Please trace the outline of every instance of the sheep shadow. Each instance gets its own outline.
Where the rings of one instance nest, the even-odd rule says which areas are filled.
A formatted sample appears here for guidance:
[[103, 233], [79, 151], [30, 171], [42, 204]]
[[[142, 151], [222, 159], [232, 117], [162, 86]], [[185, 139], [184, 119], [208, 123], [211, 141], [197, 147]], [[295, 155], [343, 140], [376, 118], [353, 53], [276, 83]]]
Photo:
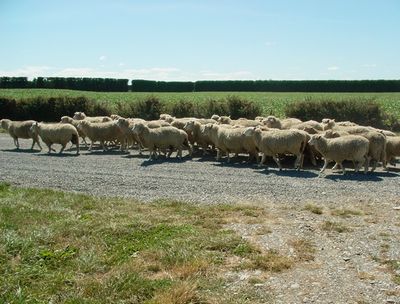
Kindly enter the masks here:
[[236, 162], [231, 160], [229, 163], [224, 159], [219, 161], [216, 161], [215, 159], [211, 160], [213, 161], [212, 165], [217, 167], [221, 167], [240, 168], [253, 168], [257, 167], [257, 165], [254, 161], [254, 163], [245, 161], [240, 161], [242, 162], [236, 161]]
[[184, 156], [180, 159], [175, 157], [169, 158], [164, 157], [166, 156], [160, 156], [156, 159], [153, 159], [149, 160], [147, 155], [146, 157], [147, 159], [143, 161], [140, 165], [142, 167], [146, 167], [163, 164], [168, 163], [184, 163], [188, 161], [192, 160], [192, 157], [188, 155]]
[[[333, 181], [337, 182], [338, 181], [364, 181], [377, 182], [382, 181], [385, 176], [381, 175], [381, 172], [367, 172], [369, 173], [365, 174], [362, 172], [347, 171], [344, 175], [339, 171], [340, 172], [328, 172], [324, 175], [321, 176], [322, 178]], [[394, 174], [389, 174], [391, 175], [386, 175], [386, 177], [393, 176], [398, 176]]]
[[256, 171], [257, 172], [261, 174], [268, 175], [273, 175], [285, 177], [302, 178], [314, 178], [318, 176], [318, 174], [312, 171], [308, 170], [302, 170], [304, 169], [299, 170], [292, 168], [284, 168], [280, 171], [278, 167], [258, 167]]
[[126, 151], [114, 150], [108, 150], [104, 151], [101, 149], [102, 150], [98, 150], [86, 151], [88, 152], [84, 154], [87, 155], [126, 155], [130, 153]]
[[35, 154], [39, 157], [58, 157], [62, 158], [69, 157], [76, 157], [81, 156], [81, 154], [71, 153], [63, 153], [61, 154], [57, 152], [53, 152], [49, 154], [49, 153], [45, 152], [47, 153], [41, 153]]
[[29, 154], [41, 152], [41, 150], [37, 149], [21, 149], [16, 148], [12, 149], [3, 149], [0, 151], [5, 152], [10, 152], [23, 153], [27, 153]]

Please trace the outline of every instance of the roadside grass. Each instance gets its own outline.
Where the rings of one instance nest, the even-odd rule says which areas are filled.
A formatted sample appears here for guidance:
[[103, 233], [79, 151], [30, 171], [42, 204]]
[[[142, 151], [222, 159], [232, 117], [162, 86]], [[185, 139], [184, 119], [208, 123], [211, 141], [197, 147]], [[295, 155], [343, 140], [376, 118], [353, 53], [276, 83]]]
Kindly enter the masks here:
[[400, 93], [309, 93], [287, 92], [188, 92], [182, 93], [156, 92], [152, 93], [144, 92], [97, 92], [70, 90], [54, 89], [0, 89], [0, 97], [9, 97], [17, 99], [22, 99], [40, 97], [56, 97], [60, 96], [73, 97], [84, 96], [99, 102], [104, 102], [114, 104], [121, 102], [125, 103], [136, 102], [150, 95], [157, 96], [162, 102], [169, 103], [176, 103], [182, 101], [186, 101], [195, 104], [201, 104], [211, 99], [219, 99], [234, 95], [243, 98], [261, 105], [263, 115], [275, 115], [281, 117], [285, 117], [285, 110], [287, 106], [293, 103], [301, 101], [307, 101], [332, 100], [337, 101], [352, 100], [356, 99], [374, 101], [381, 105], [386, 112], [394, 114], [398, 118], [400, 118]]
[[[272, 250], [265, 251], [225, 227], [228, 221], [246, 222], [250, 218], [266, 216], [266, 212], [263, 208], [247, 205], [198, 205], [166, 200], [144, 203], [133, 200], [114, 198], [101, 198], [57, 191], [13, 187], [6, 183], [0, 183], [0, 303], [36, 303], [41, 302], [68, 303], [240, 303], [225, 288], [228, 282], [224, 274], [229, 271], [235, 271], [256, 269], [265, 272], [279, 272], [291, 268], [295, 261]], [[263, 303], [272, 296], [266, 291], [261, 293], [248, 284], [240, 290], [240, 298], [251, 299], [251, 303]]]
[[329, 232], [333, 232], [342, 233], [351, 231], [352, 230], [343, 224], [343, 223], [331, 221], [324, 221], [321, 226], [322, 230]]
[[323, 208], [312, 203], [309, 203], [304, 206], [304, 210], [310, 211], [312, 213], [320, 215], [323, 214]]
[[331, 215], [337, 216], [341, 217], [346, 218], [353, 216], [360, 216], [364, 214], [362, 211], [354, 209], [342, 208], [337, 208], [339, 209], [335, 209], [331, 210]]

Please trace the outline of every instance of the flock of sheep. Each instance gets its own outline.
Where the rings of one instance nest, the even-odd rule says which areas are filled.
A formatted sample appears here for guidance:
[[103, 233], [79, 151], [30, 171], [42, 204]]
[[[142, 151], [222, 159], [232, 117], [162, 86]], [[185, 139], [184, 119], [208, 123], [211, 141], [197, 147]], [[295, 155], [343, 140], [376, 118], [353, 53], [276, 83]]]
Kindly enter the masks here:
[[324, 119], [320, 122], [311, 120], [303, 122], [295, 118], [280, 119], [274, 116], [257, 117], [253, 120], [242, 118], [234, 120], [226, 116], [213, 115], [210, 119], [198, 118], [175, 118], [168, 114], [161, 114], [159, 120], [147, 121], [137, 118], [124, 118], [117, 115], [90, 117], [81, 112], [76, 112], [73, 117], [63, 116], [60, 123], [39, 123], [33, 120], [21, 121], [1, 120], [1, 125], [12, 137], [17, 148], [19, 148], [18, 138], [33, 138], [31, 150], [36, 143], [42, 151], [39, 138], [47, 145], [49, 154], [53, 151], [52, 144], [61, 144], [61, 154], [69, 142], [76, 145], [76, 153], [79, 154], [79, 137], [87, 147], [86, 137], [91, 141], [87, 151], [91, 151], [95, 142], [99, 142], [105, 152], [110, 145], [118, 145], [122, 152], [137, 146], [141, 155], [143, 148], [147, 148], [150, 154], [149, 159], [156, 158], [162, 153], [169, 157], [173, 151], [177, 151], [177, 157], [182, 158], [182, 150], [188, 150], [191, 157], [193, 148], [206, 154], [215, 149], [217, 150], [217, 160], [226, 155], [229, 163], [231, 154], [249, 154], [249, 161], [253, 160], [261, 166], [265, 161], [267, 156], [272, 158], [282, 170], [280, 159], [288, 155], [296, 156], [294, 167], [298, 170], [303, 166], [304, 157], [308, 157], [313, 166], [317, 165], [316, 159], [324, 159], [322, 174], [329, 163], [335, 162], [334, 169], [340, 169], [345, 173], [343, 161], [352, 161], [356, 172], [363, 166], [365, 174], [371, 164], [373, 172], [379, 162], [385, 169], [388, 162], [395, 166], [395, 157], [400, 155], [400, 137], [392, 132], [367, 126], [360, 126], [349, 121], [337, 122], [332, 119]]

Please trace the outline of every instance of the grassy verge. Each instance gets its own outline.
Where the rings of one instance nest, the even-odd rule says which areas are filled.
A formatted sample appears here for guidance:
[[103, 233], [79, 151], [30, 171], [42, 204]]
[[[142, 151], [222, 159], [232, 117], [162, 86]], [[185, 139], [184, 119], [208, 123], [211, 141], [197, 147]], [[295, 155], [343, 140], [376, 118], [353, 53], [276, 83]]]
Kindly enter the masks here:
[[381, 105], [385, 111], [394, 115], [395, 117], [400, 118], [400, 93], [290, 93], [268, 92], [211, 92], [177, 93], [150, 93], [128, 92], [93, 92], [70, 90], [30, 89], [0, 89], [0, 97], [8, 97], [16, 99], [23, 99], [41, 97], [56, 97], [60, 96], [73, 97], [78, 97], [83, 96], [98, 101], [112, 104], [137, 102], [150, 95], [154, 95], [164, 103], [176, 103], [180, 101], [186, 101], [195, 104], [202, 104], [211, 99], [218, 99], [225, 98], [232, 95], [251, 101], [262, 106], [262, 115], [268, 115], [272, 114], [281, 117], [285, 117], [285, 110], [288, 105], [301, 101], [319, 101], [330, 100], [334, 101], [357, 100], [374, 101]]
[[222, 205], [210, 206], [199, 206], [171, 201], [159, 201], [147, 204], [125, 199], [108, 199], [48, 190], [17, 188], [0, 182], [0, 303], [116, 303], [242, 303], [243, 299], [252, 303], [268, 303], [272, 298], [267, 292], [261, 293], [252, 286], [239, 287], [235, 296], [229, 291], [226, 273], [234, 271], [249, 271], [258, 270], [262, 273], [285, 271], [291, 267], [294, 261], [276, 251], [264, 251], [225, 227], [228, 222], [252, 219], [256, 216], [265, 216], [265, 210], [259, 207]]

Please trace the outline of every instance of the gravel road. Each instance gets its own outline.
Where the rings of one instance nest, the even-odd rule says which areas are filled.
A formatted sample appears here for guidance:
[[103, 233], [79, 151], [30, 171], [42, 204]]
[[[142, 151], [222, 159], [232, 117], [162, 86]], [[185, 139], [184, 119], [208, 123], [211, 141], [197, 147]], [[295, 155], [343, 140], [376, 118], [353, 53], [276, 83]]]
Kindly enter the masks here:
[[[273, 295], [274, 303], [400, 303], [400, 286], [397, 281], [400, 276], [400, 247], [400, 174], [394, 169], [388, 172], [382, 171], [379, 167], [378, 172], [366, 175], [349, 172], [345, 175], [329, 172], [327, 177], [319, 178], [317, 169], [308, 169], [298, 172], [288, 168], [279, 172], [274, 164], [269, 171], [239, 161], [229, 164], [216, 162], [213, 157], [178, 160], [174, 159], [147, 162], [147, 156], [139, 156], [137, 150], [125, 155], [115, 151], [105, 153], [98, 151], [91, 153], [83, 150], [80, 156], [75, 156], [73, 151], [68, 151], [62, 156], [55, 154], [50, 156], [43, 152], [28, 150], [31, 141], [21, 140], [22, 151], [15, 150], [11, 138], [5, 134], [0, 134], [0, 180], [23, 186], [54, 188], [68, 191], [81, 192], [97, 195], [133, 197], [143, 201], [167, 198], [199, 203], [238, 202], [257, 204], [264, 208], [266, 215], [260, 218], [251, 217], [246, 221], [230, 221], [226, 227], [235, 230], [240, 235], [266, 250], [274, 250], [297, 261], [291, 270], [265, 276], [259, 271], [236, 270], [224, 275], [230, 283], [226, 287], [228, 293], [237, 294], [243, 288], [250, 288], [260, 295]], [[315, 213], [307, 209], [307, 205], [319, 206], [322, 211]], [[339, 225], [344, 231], [330, 230], [331, 225]], [[302, 251], [312, 257], [305, 259], [298, 258]], [[306, 244], [305, 249], [296, 249], [296, 244]]]
[[148, 161], [146, 156], [139, 156], [137, 151], [131, 151], [129, 155], [115, 151], [108, 152], [96, 151], [91, 153], [84, 150], [79, 157], [75, 156], [73, 151], [67, 151], [62, 157], [56, 154], [48, 155], [44, 152], [30, 151], [30, 140], [20, 140], [22, 150], [16, 150], [10, 137], [3, 133], [0, 137], [0, 180], [23, 186], [41, 187], [88, 193], [96, 195], [133, 197], [143, 201], [150, 201], [162, 198], [167, 198], [201, 203], [249, 201], [255, 202], [270, 201], [300, 202], [311, 201], [319, 201], [330, 202], [359, 200], [378, 201], [385, 200], [396, 201], [400, 196], [400, 176], [397, 169], [386, 172], [378, 168], [377, 172], [366, 175], [349, 172], [345, 176], [327, 170], [327, 177], [319, 178], [317, 169], [308, 169], [298, 172], [288, 168], [279, 172], [271, 161], [269, 170], [245, 163], [244, 158], [231, 164], [216, 162], [214, 157], [201, 158], [195, 156], [192, 160], [186, 156], [182, 161], [173, 158], [169, 160]]

